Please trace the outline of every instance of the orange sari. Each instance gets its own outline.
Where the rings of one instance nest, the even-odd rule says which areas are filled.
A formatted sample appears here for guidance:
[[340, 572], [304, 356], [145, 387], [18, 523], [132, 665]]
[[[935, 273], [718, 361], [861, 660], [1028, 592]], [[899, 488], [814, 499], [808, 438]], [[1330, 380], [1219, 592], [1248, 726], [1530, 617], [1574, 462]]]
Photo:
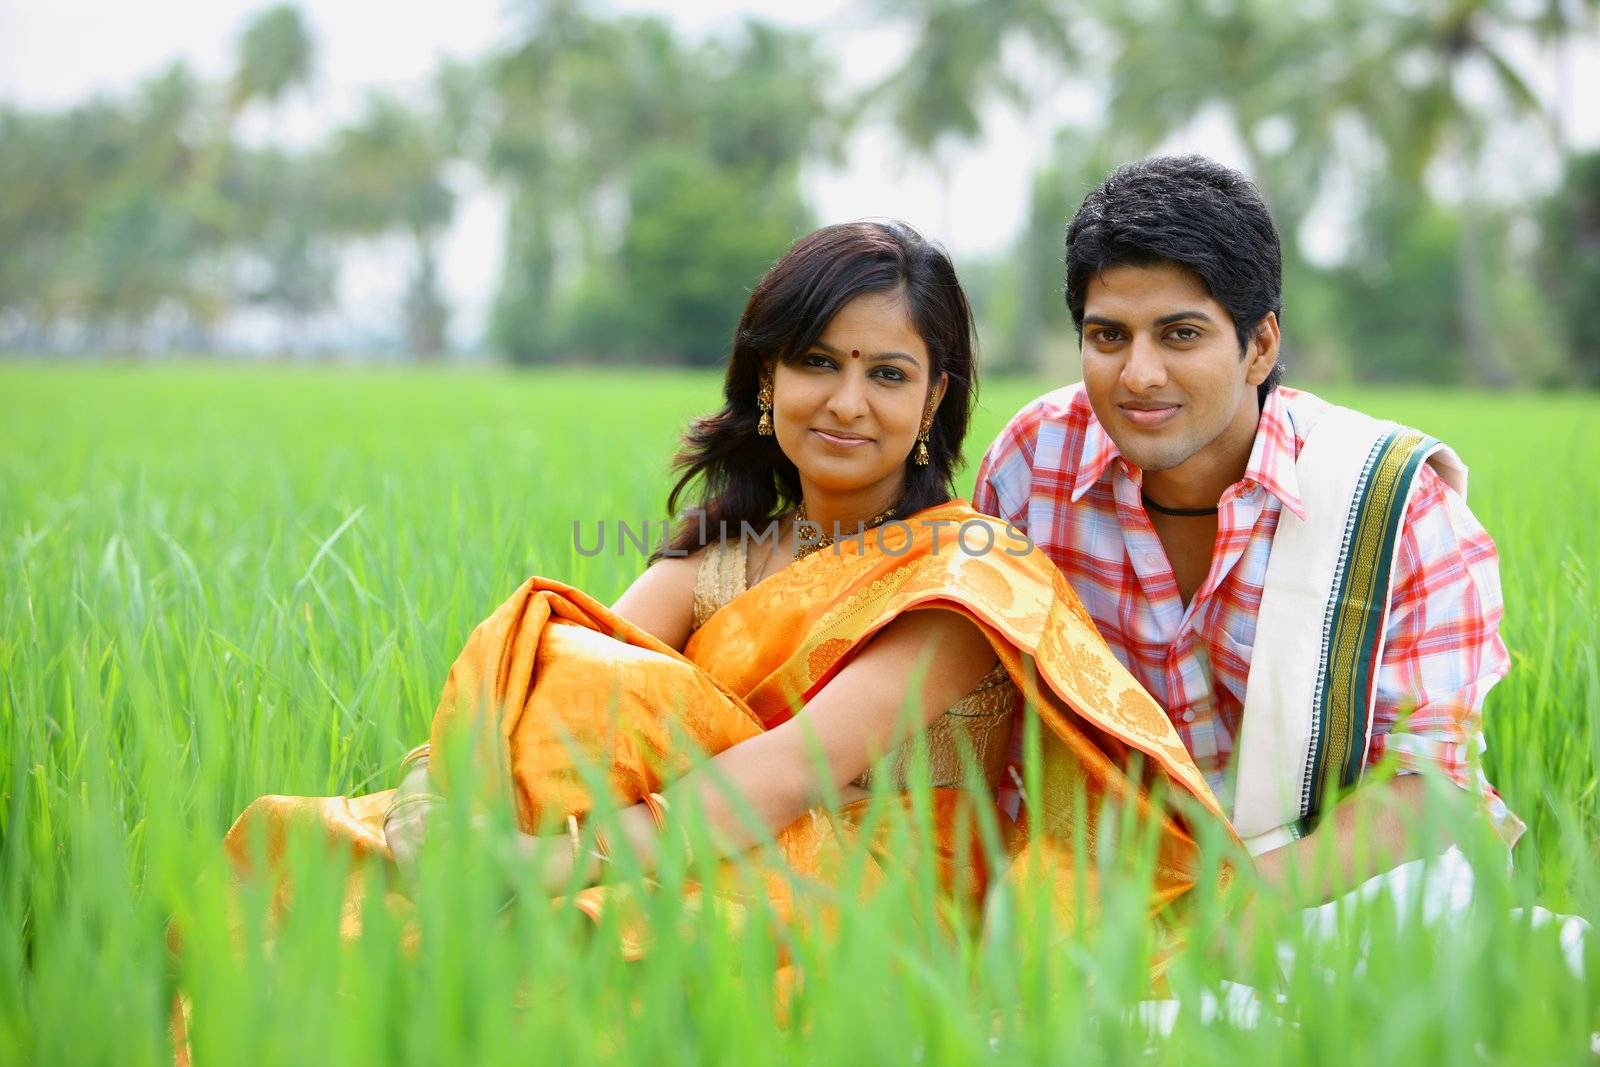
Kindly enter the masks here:
[[[719, 752], [791, 717], [888, 623], [908, 609], [940, 608], [959, 612], [979, 626], [1041, 725], [1041, 800], [1004, 836], [1010, 876], [1041, 872], [1052, 881], [1052, 908], [1069, 920], [1081, 899], [1094, 908], [1093, 888], [1074, 885], [1073, 840], [1093, 840], [1098, 811], [1106, 803], [1129, 806], [1158, 839], [1157, 864], [1148, 907], [1153, 914], [1195, 886], [1199, 851], [1186, 819], [1150, 795], [1158, 779], [1225, 826], [1227, 821], [1166, 716], [1110, 652], [1065, 580], [1041, 552], [1007, 535], [1004, 525], [957, 500], [808, 556], [752, 587], [712, 616], [679, 654], [575, 588], [532, 577], [474, 630], [449, 673], [431, 731], [435, 753], [464, 729], [492, 730], [484, 770], [507, 775], [522, 829], [537, 833], [603, 803], [630, 804], [664, 787], [709, 753]], [[224, 846], [242, 872], [250, 868], [248, 843], [264, 832], [272, 861], [288, 823], [311, 821], [358, 855], [389, 862], [382, 826], [392, 791], [350, 798], [263, 797], [251, 805], [230, 830]], [[827, 817], [804, 816], [776, 835], [782, 871], [764, 879], [773, 905], [788, 914], [796, 876], [825, 879], [840, 850], [851, 844], [867, 799]], [[948, 868], [979, 873], [962, 883], [978, 900], [986, 886], [980, 863], [967, 864], [955, 828], [974, 797], [964, 790], [935, 790], [932, 803], [938, 855]], [[957, 544], [955, 524], [986, 525], [994, 534], [992, 551], [970, 555]], [[581, 893], [576, 904], [593, 916], [624, 895], [623, 886], [599, 886]], [[586, 760], [603, 772], [611, 798], [596, 798], [578, 768]], [[732, 903], [739, 858], [724, 861], [729, 883], [699, 888]], [[649, 932], [624, 922], [624, 951], [644, 952]], [[347, 933], [357, 929], [360, 902], [353, 883], [345, 912]], [[436, 779], [447, 794], [453, 790], [436, 759]], [[1137, 753], [1146, 769], [1139, 779], [1128, 770]]]

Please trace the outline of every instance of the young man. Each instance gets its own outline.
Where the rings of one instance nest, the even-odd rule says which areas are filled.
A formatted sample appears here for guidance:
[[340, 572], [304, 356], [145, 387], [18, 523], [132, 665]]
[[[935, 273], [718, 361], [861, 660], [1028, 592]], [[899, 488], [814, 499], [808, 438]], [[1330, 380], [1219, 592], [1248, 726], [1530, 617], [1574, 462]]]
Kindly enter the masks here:
[[[1024, 528], [1060, 567], [1120, 659], [1165, 709], [1268, 879], [1328, 901], [1372, 875], [1444, 848], [1402, 814], [1421, 804], [1423, 782], [1414, 772], [1431, 767], [1480, 797], [1508, 842], [1522, 829], [1479, 770], [1481, 702], [1510, 662], [1497, 630], [1502, 611], [1496, 548], [1464, 503], [1465, 470], [1450, 449], [1420, 434], [1279, 386], [1280, 242], [1268, 209], [1249, 179], [1207, 159], [1166, 157], [1123, 166], [1090, 193], [1067, 229], [1066, 301], [1081, 339], [1083, 382], [1041, 396], [1018, 413], [990, 447], [978, 472], [975, 506]], [[1329, 791], [1350, 787], [1386, 755], [1400, 774], [1364, 784], [1330, 812], [1320, 810]]]

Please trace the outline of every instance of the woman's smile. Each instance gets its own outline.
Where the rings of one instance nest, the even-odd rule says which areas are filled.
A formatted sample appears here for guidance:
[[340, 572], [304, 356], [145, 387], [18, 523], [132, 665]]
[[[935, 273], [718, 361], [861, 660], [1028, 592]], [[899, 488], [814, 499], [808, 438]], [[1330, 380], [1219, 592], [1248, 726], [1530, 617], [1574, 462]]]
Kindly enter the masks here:
[[849, 450], [872, 443], [872, 438], [855, 434], [850, 434], [838, 431], [828, 431], [813, 427], [813, 432], [826, 444], [844, 450]]

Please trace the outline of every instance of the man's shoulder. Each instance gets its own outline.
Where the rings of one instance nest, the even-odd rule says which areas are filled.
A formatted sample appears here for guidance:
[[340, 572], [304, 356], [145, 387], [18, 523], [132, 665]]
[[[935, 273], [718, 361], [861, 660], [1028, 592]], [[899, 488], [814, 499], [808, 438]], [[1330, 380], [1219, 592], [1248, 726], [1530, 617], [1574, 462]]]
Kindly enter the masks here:
[[1059, 438], [1064, 435], [1080, 435], [1094, 417], [1081, 381], [1049, 391], [1024, 404], [1009, 421], [996, 440], [995, 447], [1022, 447], [1031, 454], [1041, 434]]
[[1352, 407], [1335, 403], [1306, 390], [1283, 386], [1276, 389], [1293, 425], [1296, 438], [1302, 442], [1310, 431], [1323, 420], [1331, 418], [1347, 426], [1359, 426], [1373, 432], [1398, 429], [1410, 430], [1406, 424]]
[[1374, 415], [1356, 408], [1335, 404], [1307, 391], [1279, 387], [1297, 445], [1295, 451], [1299, 455], [1307, 437], [1316, 426], [1324, 424], [1338, 428], [1323, 432], [1324, 444], [1343, 444], [1349, 449], [1364, 455], [1379, 441], [1399, 435], [1409, 435], [1414, 447], [1421, 448], [1426, 459], [1421, 477], [1438, 476], [1451, 490], [1464, 497], [1467, 483], [1467, 469], [1457, 453], [1446, 443], [1428, 433], [1398, 421]]
[[1082, 381], [1054, 389], [1032, 400], [1019, 412], [1018, 418], [1029, 415], [1038, 420], [1060, 421], [1092, 419], [1092, 413]]
[[1080, 382], [1049, 391], [1028, 402], [1015, 414], [996, 438], [985, 456], [984, 469], [990, 472], [1005, 471], [1005, 478], [1015, 481], [1023, 477], [1023, 468], [1027, 468], [1030, 478], [1044, 470], [1057, 477], [1073, 475], [1082, 458], [1085, 442], [1094, 418], [1087, 396]]
[[1074, 480], [1093, 415], [1081, 382], [1048, 391], [1025, 404], [1007, 423], [985, 453], [979, 471], [975, 501], [981, 509], [1003, 514], [1016, 522], [1026, 511], [1029, 499], [1041, 484], [1057, 486]]
[[[1468, 470], [1458, 454], [1449, 445], [1427, 433], [1400, 422], [1330, 402], [1303, 390], [1280, 389], [1286, 429], [1293, 432], [1298, 485], [1308, 503], [1316, 494], [1313, 490], [1316, 484], [1343, 484], [1358, 493], [1379, 470], [1389, 470], [1400, 488], [1405, 527], [1416, 529], [1439, 527], [1431, 536], [1441, 539], [1454, 526], [1473, 536], [1481, 529], [1465, 505]], [[1430, 516], [1450, 515], [1450, 523], [1429, 523]], [[1343, 510], [1349, 503], [1342, 495], [1329, 503]], [[1306, 449], [1307, 438], [1315, 434], [1316, 448]], [[1378, 456], [1388, 456], [1399, 462], [1378, 462]]]

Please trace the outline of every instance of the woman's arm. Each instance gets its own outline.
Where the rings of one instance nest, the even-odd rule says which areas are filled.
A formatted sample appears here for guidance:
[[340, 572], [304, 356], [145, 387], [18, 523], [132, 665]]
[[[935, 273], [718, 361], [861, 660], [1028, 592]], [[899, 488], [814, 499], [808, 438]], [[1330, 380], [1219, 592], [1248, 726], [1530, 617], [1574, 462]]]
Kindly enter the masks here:
[[[921, 728], [969, 692], [995, 663], [995, 654], [976, 624], [955, 612], [934, 609], [908, 612], [887, 626], [790, 721], [725, 750], [675, 783], [664, 793], [673, 811], [696, 808], [703, 814], [712, 844], [719, 855], [731, 855], [752, 847], [768, 832], [780, 829], [845, 785], [893, 747], [908, 713]], [[615, 825], [647, 872], [655, 867], [661, 832], [642, 803], [617, 813]], [[523, 836], [520, 847], [539, 858], [538, 879], [554, 893], [567, 886], [572, 872], [572, 850], [560, 842]], [[596, 857], [579, 855], [585, 881], [597, 881], [603, 871]], [[913, 685], [913, 675], [921, 673], [921, 685]]]
[[612, 606], [613, 612], [649, 633], [676, 650], [682, 650], [692, 632], [694, 587], [704, 548], [686, 557], [669, 557], [659, 560], [644, 571]]

